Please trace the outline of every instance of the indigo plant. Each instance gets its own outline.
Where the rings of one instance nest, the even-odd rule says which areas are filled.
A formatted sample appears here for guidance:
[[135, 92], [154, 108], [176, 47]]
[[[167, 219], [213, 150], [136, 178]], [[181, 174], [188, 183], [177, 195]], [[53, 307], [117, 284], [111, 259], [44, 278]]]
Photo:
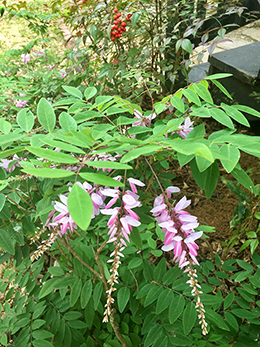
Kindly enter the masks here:
[[[191, 202], [175, 184], [171, 168], [171, 159], [181, 166], [189, 166], [196, 182], [208, 198], [213, 194], [220, 174], [219, 164], [252, 194], [257, 194], [257, 190], [249, 176], [239, 165], [240, 150], [258, 156], [258, 137], [238, 134], [233, 120], [248, 127], [249, 123], [241, 111], [260, 116], [255, 110], [239, 105], [214, 104], [209, 91], [209, 82], [216, 84], [225, 94], [229, 95], [218, 80], [229, 75], [219, 74], [185, 87], [157, 102], [151, 98], [151, 109], [144, 111], [140, 106], [118, 96], [102, 95], [96, 87], [81, 85], [77, 88], [62, 83], [63, 95], [50, 102], [42, 97], [36, 106], [19, 108], [16, 117], [2, 118], [0, 126], [1, 165], [0, 232], [1, 261], [4, 265], [0, 288], [5, 300], [0, 332], [0, 343], [5, 346], [29, 347], [54, 346], [156, 346], [242, 346], [245, 339], [250, 347], [258, 340], [259, 310], [259, 257], [256, 251], [253, 256], [253, 265], [238, 259], [222, 261], [217, 253], [214, 262], [200, 260], [200, 239], [212, 231], [212, 227], [199, 225], [197, 218], [185, 210]], [[206, 135], [202, 118], [211, 118], [219, 122], [225, 129]], [[235, 284], [235, 290], [231, 290], [230, 281]], [[176, 193], [180, 200], [175, 202]]]

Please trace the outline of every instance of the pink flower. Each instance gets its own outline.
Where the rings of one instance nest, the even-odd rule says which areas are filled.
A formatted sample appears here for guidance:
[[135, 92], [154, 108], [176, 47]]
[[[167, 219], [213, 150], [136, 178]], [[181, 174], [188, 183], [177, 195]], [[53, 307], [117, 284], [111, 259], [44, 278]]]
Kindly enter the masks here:
[[59, 74], [58, 78], [60, 79], [64, 79], [67, 75], [67, 73], [63, 70], [61, 70], [60, 72], [59, 70]]
[[[15, 99], [15, 106], [21, 108], [22, 108], [26, 107], [29, 100], [19, 100]], [[20, 97], [25, 97], [25, 94], [20, 93]]]
[[133, 193], [137, 193], [137, 190], [136, 185], [139, 186], [143, 187], [144, 185], [145, 187], [145, 184], [139, 180], [133, 178], [129, 178], [128, 181], [130, 183], [130, 187], [131, 187]]
[[143, 116], [138, 110], [134, 110], [134, 114], [135, 118], [136, 118], [140, 119], [134, 123], [133, 122], [133, 126], [142, 126], [149, 127], [151, 126], [151, 122], [155, 117], [156, 119], [156, 114], [154, 113], [148, 116]]
[[[111, 216], [107, 224], [109, 230], [108, 234], [110, 235], [109, 242], [113, 242], [119, 240], [120, 244], [126, 245], [125, 240], [129, 242], [129, 236], [134, 225], [136, 227], [140, 225], [139, 218], [138, 214], [131, 209], [142, 206], [138, 200], [139, 196], [136, 194], [137, 190], [135, 185], [144, 186], [144, 184], [140, 181], [129, 177], [130, 186], [132, 183], [132, 188], [136, 192], [129, 190], [125, 191], [122, 196], [121, 206], [110, 209], [118, 200], [122, 193], [119, 188], [109, 189], [111, 188], [106, 188], [102, 190], [102, 194], [113, 198], [109, 201], [104, 210], [101, 210], [101, 213], [107, 215], [111, 215]], [[120, 175], [119, 177], [114, 178], [119, 180], [121, 179]]]
[[67, 205], [67, 200], [68, 198], [64, 195], [60, 195], [59, 197], [62, 202], [59, 202], [55, 201], [54, 208], [56, 211], [60, 212], [60, 214], [54, 218], [52, 223], [49, 223], [49, 226], [55, 227], [59, 225], [61, 229], [60, 235], [61, 234], [65, 234], [68, 229], [71, 233], [75, 227], [75, 229], [77, 229], [77, 225], [76, 224], [70, 215], [69, 212]]
[[30, 60], [30, 54], [22, 54], [21, 56], [21, 60], [25, 66]]
[[[11, 160], [5, 159], [1, 159], [0, 167], [1, 167], [8, 172], [12, 173], [11, 172], [18, 166], [21, 167], [20, 162], [24, 160], [23, 158], [19, 158], [16, 153]], [[10, 163], [13, 163], [10, 168], [9, 165]]]
[[[162, 250], [167, 251], [173, 250], [174, 254], [174, 260], [178, 263], [181, 268], [191, 263], [198, 264], [196, 259], [198, 246], [194, 241], [202, 236], [203, 232], [195, 232], [194, 229], [199, 225], [196, 217], [191, 215], [186, 211], [183, 210], [191, 203], [185, 196], [176, 204], [174, 208], [171, 207], [163, 194], [162, 194], [154, 200], [154, 207], [151, 211], [162, 231], [165, 234], [164, 243]], [[168, 187], [166, 190], [166, 194], [168, 198], [171, 193], [180, 191], [177, 187]]]
[[187, 139], [186, 138], [188, 134], [193, 128], [192, 124], [194, 123], [192, 122], [191, 121], [189, 117], [187, 117], [184, 122], [184, 125], [180, 125], [179, 129], [177, 132], [183, 139]]

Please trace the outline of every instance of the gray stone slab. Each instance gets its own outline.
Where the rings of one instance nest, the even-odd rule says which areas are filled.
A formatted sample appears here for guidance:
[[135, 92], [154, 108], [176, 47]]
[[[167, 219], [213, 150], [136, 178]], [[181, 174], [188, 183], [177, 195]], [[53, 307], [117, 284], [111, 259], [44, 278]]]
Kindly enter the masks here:
[[194, 83], [201, 80], [207, 76], [209, 71], [210, 63], [203, 63], [201, 64], [192, 66], [191, 69], [191, 70], [188, 75], [190, 82]]
[[260, 67], [260, 42], [256, 42], [248, 45], [243, 46], [225, 51], [214, 54], [209, 58], [209, 63], [214, 67], [221, 71], [221, 72], [232, 73], [233, 77], [243, 82], [248, 84], [252, 84], [258, 79]]

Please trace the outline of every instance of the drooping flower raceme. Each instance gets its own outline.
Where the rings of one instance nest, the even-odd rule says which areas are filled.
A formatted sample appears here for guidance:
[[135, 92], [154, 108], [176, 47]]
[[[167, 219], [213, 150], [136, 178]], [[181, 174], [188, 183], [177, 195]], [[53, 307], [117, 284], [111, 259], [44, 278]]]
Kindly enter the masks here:
[[[136, 227], [140, 225], [139, 219], [140, 218], [137, 213], [133, 211], [133, 208], [141, 206], [137, 192], [136, 186], [144, 186], [144, 183], [136, 179], [130, 178], [128, 180], [130, 184], [131, 190], [128, 190], [121, 192], [119, 188], [109, 189], [111, 188], [104, 188], [101, 193], [112, 198], [101, 212], [103, 214], [111, 216], [107, 224], [109, 231], [109, 238], [108, 242], [113, 242], [115, 246], [115, 249], [110, 256], [114, 258], [108, 261], [112, 263], [111, 276], [109, 280], [108, 279], [109, 288], [107, 292], [107, 304], [106, 302], [103, 322], [108, 322], [108, 317], [111, 312], [111, 305], [114, 301], [111, 294], [117, 289], [113, 286], [117, 281], [118, 273], [118, 269], [120, 262], [120, 257], [123, 257], [122, 251], [126, 245], [126, 241], [129, 241], [129, 236], [134, 226]], [[110, 208], [117, 202], [120, 197], [121, 199], [121, 203], [119, 207]], [[120, 176], [116, 179], [120, 180]]]
[[186, 139], [186, 138], [188, 134], [193, 128], [193, 126], [192, 126], [194, 122], [191, 121], [189, 117], [187, 117], [184, 122], [185, 123], [179, 126], [179, 130], [175, 131], [184, 139]]
[[156, 114], [154, 113], [148, 116], [143, 116], [138, 110], [134, 110], [134, 114], [135, 118], [140, 119], [134, 123], [133, 122], [133, 126], [142, 126], [149, 127], [151, 126], [151, 122], [155, 117], [156, 119]]
[[53, 218], [53, 222], [48, 225], [54, 227], [60, 225], [60, 235], [65, 234], [68, 229], [71, 233], [75, 227], [75, 229], [77, 229], [77, 225], [76, 224], [70, 215], [69, 212], [67, 204], [67, 200], [68, 198], [64, 195], [59, 195], [61, 202], [59, 202], [55, 201], [54, 208], [56, 211], [60, 212], [59, 215]]
[[[19, 158], [15, 153], [12, 160], [5, 159], [1, 159], [0, 167], [1, 167], [5, 170], [11, 173], [17, 166], [21, 167], [20, 162], [24, 160], [23, 158]], [[12, 163], [13, 161], [13, 163], [10, 168], [9, 165], [11, 163]]]
[[[19, 108], [22, 108], [26, 107], [29, 100], [20, 100], [16, 99], [14, 100], [15, 102], [15, 106]], [[20, 97], [25, 97], [26, 95], [27, 94], [20, 93]]]
[[[202, 232], [195, 232], [194, 229], [199, 225], [196, 217], [183, 210], [192, 202], [184, 197], [176, 204], [174, 208], [169, 208], [169, 205], [162, 193], [161, 195], [154, 200], [154, 207], [151, 211], [165, 235], [163, 250], [166, 251], [173, 250], [174, 254], [174, 258], [181, 268], [185, 267], [191, 262], [194, 264], [198, 264], [196, 257], [198, 247], [194, 241], [202, 236]], [[178, 192], [180, 188], [174, 187], [168, 187], [166, 192], [169, 198], [172, 192]]]
[[156, 198], [154, 202], [154, 206], [151, 211], [162, 231], [165, 235], [163, 249], [164, 251], [168, 251], [172, 250], [174, 254], [174, 260], [178, 263], [180, 268], [186, 268], [185, 272], [188, 272], [189, 279], [187, 282], [192, 288], [192, 295], [197, 296], [196, 307], [199, 314], [200, 323], [202, 328], [202, 332], [205, 336], [207, 333], [207, 324], [205, 320], [204, 307], [200, 300], [200, 296], [201, 292], [200, 287], [196, 278], [197, 277], [196, 270], [192, 268], [192, 264], [200, 265], [199, 264], [196, 258], [197, 254], [198, 246], [194, 241], [202, 236], [203, 232], [195, 232], [194, 229], [198, 226], [197, 217], [191, 215], [186, 211], [183, 210], [192, 202], [185, 197], [183, 197], [173, 208], [169, 203], [168, 199], [170, 198], [172, 193], [179, 192], [179, 188], [175, 187], [168, 187], [165, 192]]
[[21, 56], [21, 60], [25, 66], [30, 60], [30, 54], [28, 53], [26, 54], [22, 54]]
[[[74, 228], [77, 229], [77, 225], [74, 221], [70, 214], [68, 209], [67, 202], [68, 196], [60, 194], [59, 197], [62, 202], [56, 201], [54, 203], [54, 210], [51, 211], [45, 225], [48, 229], [53, 228], [60, 226], [60, 235], [64, 234], [68, 231], [72, 232]], [[104, 201], [106, 196], [101, 193], [102, 189], [97, 185], [92, 186], [87, 182], [82, 183], [80, 182], [75, 182], [89, 194], [92, 200], [93, 206], [93, 210], [91, 218], [93, 219], [95, 216], [100, 214], [100, 209], [105, 207]], [[58, 211], [59, 213], [55, 218], [55, 212]], [[72, 189], [69, 187], [69, 191]]]

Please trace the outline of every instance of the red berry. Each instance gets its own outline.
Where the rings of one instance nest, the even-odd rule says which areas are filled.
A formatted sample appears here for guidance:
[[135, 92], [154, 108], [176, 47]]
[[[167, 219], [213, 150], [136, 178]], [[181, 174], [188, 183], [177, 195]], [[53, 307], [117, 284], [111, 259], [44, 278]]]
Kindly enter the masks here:
[[118, 18], [121, 17], [121, 13], [119, 13], [117, 14]]
[[118, 11], [118, 9], [114, 9], [114, 12], [117, 13]]
[[121, 36], [121, 34], [118, 34], [119, 39]]
[[114, 25], [117, 25], [118, 23], [118, 21], [114, 21]]
[[112, 37], [113, 42], [115, 39], [115, 37]]
[[118, 29], [118, 26], [116, 25], [115, 24], [114, 29]]
[[114, 15], [114, 19], [116, 20], [117, 19], [117, 15]]
[[122, 19], [118, 19], [118, 22], [122, 22]]
[[122, 29], [125, 33], [126, 29], [124, 26]]
[[121, 25], [122, 26], [124, 27], [128, 25], [127, 24], [126, 22], [122, 22]]

